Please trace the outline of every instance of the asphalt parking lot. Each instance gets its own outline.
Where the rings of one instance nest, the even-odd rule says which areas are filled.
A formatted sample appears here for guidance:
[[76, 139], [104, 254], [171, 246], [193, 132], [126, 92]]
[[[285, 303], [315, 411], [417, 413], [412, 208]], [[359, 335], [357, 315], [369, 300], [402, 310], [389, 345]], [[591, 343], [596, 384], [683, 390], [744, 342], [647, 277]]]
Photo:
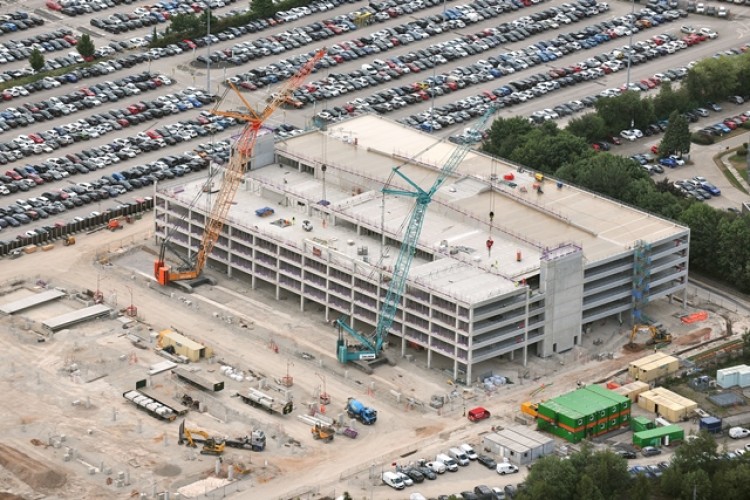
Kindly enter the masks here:
[[[253, 26], [254, 32], [221, 33], [209, 45], [149, 51], [141, 45], [145, 36], [167, 25], [138, 4], [99, 4], [99, 9], [73, 16], [49, 8], [41, 0], [3, 5], [0, 14], [11, 15], [21, 8], [44, 23], [0, 34], [0, 43], [25, 39], [14, 51], [41, 45], [51, 66], [77, 62], [71, 41], [88, 32], [104, 58], [87, 70], [43, 81], [38, 90], [26, 95], [19, 88], [7, 90], [0, 105], [2, 173], [17, 172], [9, 180], [26, 186], [0, 196], [0, 207], [5, 210], [18, 199], [35, 198], [43, 212], [46, 202], [38, 199], [67, 187], [67, 198], [84, 197], [81, 204], [59, 200], [66, 212], [51, 210], [48, 217], [0, 229], [0, 239], [7, 240], [31, 230], [105, 210], [136, 197], [149, 196], [154, 183], [179, 176], [205, 176], [206, 161], [226, 159], [226, 149], [215, 145], [238, 133], [237, 124], [208, 117], [212, 95], [223, 94], [225, 78], [241, 84], [244, 97], [260, 107], [305, 57], [294, 57], [324, 45], [330, 48], [325, 62], [295, 96], [314, 95], [315, 102], [293, 103], [277, 112], [268, 122], [282, 137], [325, 120], [324, 110], [380, 112], [403, 123], [418, 118], [433, 124], [420, 127], [442, 137], [457, 135], [490, 104], [506, 100], [496, 116], [524, 116], [626, 84], [645, 79], [668, 68], [683, 68], [693, 61], [741, 46], [748, 41], [740, 21], [693, 15], [665, 18], [660, 26], [647, 27], [643, 22], [656, 14], [640, 11], [646, 5], [636, 5], [637, 18], [627, 18], [634, 4], [623, 2], [586, 2], [565, 7], [552, 2], [530, 3], [481, 2], [466, 10], [459, 2], [403, 2], [380, 6], [375, 24], [361, 25], [364, 1], [322, 5], [323, 11], [286, 13], [287, 23]], [[653, 55], [630, 67], [607, 72], [590, 67], [574, 72], [559, 72], [631, 43], [644, 43], [663, 33], [681, 37], [680, 28], [686, 24], [716, 31], [719, 37], [662, 55]], [[115, 14], [156, 18], [115, 34], [111, 26], [91, 20], [116, 19]], [[0, 67], [4, 80], [28, 66], [26, 60], [10, 57]], [[257, 79], [273, 63], [276, 77], [252, 91], [250, 75]], [[214, 2], [213, 14], [221, 16], [247, 7]], [[621, 148], [625, 151], [647, 150], [653, 141], [642, 139]], [[218, 58], [218, 50], [224, 54], [208, 73], [198, 58]], [[230, 93], [219, 108], [231, 109], [240, 103]], [[532, 83], [526, 90], [502, 88], [526, 80]], [[494, 16], [474, 15], [494, 7]], [[56, 32], [55, 36], [44, 42], [38, 36]], [[638, 33], [630, 29], [635, 21], [642, 21]], [[731, 7], [741, 17], [747, 7]], [[438, 109], [447, 112], [438, 123]], [[142, 81], [125, 81], [139, 74]], [[183, 2], [177, 9], [194, 8]]]

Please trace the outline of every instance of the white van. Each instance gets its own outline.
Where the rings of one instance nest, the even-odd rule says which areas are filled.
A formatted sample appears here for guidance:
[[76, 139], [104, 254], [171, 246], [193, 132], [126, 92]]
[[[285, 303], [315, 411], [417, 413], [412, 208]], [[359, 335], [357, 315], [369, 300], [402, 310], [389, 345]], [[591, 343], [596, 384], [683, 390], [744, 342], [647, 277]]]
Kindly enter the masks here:
[[385, 484], [397, 490], [401, 490], [405, 488], [405, 485], [400, 475], [394, 472], [383, 472], [382, 479]]
[[478, 457], [477, 453], [474, 450], [469, 444], [464, 443], [460, 445], [460, 449], [464, 452], [469, 459], [470, 460], [476, 460]]
[[449, 451], [449, 455], [461, 466], [467, 466], [470, 462], [468, 457], [461, 449], [457, 448], [451, 448]]
[[458, 465], [456, 461], [448, 455], [444, 454], [438, 454], [436, 457], [436, 461], [439, 461], [443, 463], [448, 471], [454, 472], [458, 470]]
[[497, 473], [503, 475], [513, 473], [517, 473], [519, 470], [517, 466], [506, 462], [498, 463], [496, 469]]

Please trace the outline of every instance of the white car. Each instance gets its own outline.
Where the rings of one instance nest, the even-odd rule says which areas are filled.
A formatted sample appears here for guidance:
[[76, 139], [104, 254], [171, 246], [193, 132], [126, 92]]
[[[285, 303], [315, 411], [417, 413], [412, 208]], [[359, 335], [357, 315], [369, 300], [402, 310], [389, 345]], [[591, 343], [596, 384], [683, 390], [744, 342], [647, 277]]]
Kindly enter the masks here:
[[622, 130], [620, 134], [621, 137], [629, 141], [634, 141], [638, 138], [635, 133], [631, 130]]
[[729, 431], [729, 436], [734, 439], [742, 439], [750, 436], [750, 430], [740, 427], [732, 427]]
[[412, 479], [406, 474], [402, 472], [396, 472], [396, 474], [400, 476], [402, 481], [403, 482], [405, 486], [412, 486], [414, 483]]
[[714, 39], [718, 37], [718, 33], [712, 29], [710, 28], [704, 27], [699, 30], [699, 33], [705, 36], [710, 39]]
[[446, 472], [446, 467], [444, 463], [440, 461], [435, 461], [431, 462], [427, 462], [425, 465], [431, 469], [437, 474], [442, 474]]

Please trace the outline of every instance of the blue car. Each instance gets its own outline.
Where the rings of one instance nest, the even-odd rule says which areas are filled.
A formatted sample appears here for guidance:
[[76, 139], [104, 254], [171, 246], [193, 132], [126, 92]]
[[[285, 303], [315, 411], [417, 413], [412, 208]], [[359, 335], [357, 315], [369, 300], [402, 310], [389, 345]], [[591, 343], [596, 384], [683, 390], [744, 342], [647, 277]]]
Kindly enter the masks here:
[[701, 184], [702, 188], [712, 195], [713, 196], [719, 196], [721, 193], [720, 189], [708, 182], [704, 182], [702, 183]]
[[677, 167], [677, 163], [675, 159], [667, 157], [663, 158], [660, 158], [658, 162], [659, 162], [660, 165], [665, 166], [671, 168], [675, 168]]

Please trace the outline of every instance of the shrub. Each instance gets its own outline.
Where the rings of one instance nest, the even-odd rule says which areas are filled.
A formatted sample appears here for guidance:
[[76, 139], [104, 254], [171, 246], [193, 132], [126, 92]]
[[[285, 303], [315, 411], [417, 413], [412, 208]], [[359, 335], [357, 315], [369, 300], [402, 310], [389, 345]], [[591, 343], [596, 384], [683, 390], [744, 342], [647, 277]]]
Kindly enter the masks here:
[[691, 142], [701, 145], [709, 145], [715, 143], [714, 136], [706, 134], [698, 133], [693, 133], [691, 136]]

